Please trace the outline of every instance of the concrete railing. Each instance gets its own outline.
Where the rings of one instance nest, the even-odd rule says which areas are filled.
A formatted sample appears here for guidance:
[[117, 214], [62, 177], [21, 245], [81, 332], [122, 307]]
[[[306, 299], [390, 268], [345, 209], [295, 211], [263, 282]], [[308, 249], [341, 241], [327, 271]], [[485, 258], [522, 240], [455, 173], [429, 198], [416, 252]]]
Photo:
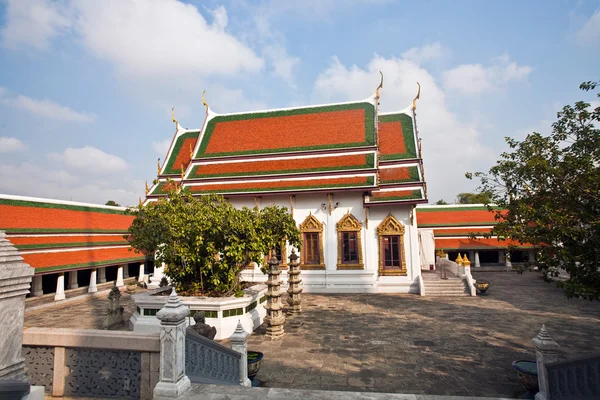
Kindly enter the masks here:
[[[212, 340], [202, 336], [188, 328], [186, 332], [185, 355], [185, 373], [193, 383], [213, 384], [236, 385], [240, 385], [240, 370], [241, 354]], [[245, 358], [244, 362], [248, 362]]]
[[448, 260], [444, 258], [438, 257], [437, 264], [436, 268], [439, 270], [444, 269], [454, 275], [466, 281], [471, 296], [476, 296], [475, 281], [471, 274], [471, 270], [470, 266], [464, 266], [455, 262]]
[[94, 397], [109, 397], [127, 399], [152, 399], [153, 389], [159, 380], [160, 348], [159, 334], [140, 333], [121, 331], [91, 330], [44, 328], [28, 328], [23, 331], [23, 355], [25, 359], [26, 371], [34, 385], [45, 386], [47, 393], [53, 396]]

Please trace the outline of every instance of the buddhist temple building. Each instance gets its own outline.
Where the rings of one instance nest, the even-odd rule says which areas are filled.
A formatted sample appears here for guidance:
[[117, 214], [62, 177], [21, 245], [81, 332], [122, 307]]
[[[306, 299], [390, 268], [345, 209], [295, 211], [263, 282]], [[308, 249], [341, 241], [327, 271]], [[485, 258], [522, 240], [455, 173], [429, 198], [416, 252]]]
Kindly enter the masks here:
[[[418, 292], [418, 277], [420, 270], [415, 205], [427, 202], [420, 145], [415, 118], [416, 98], [412, 105], [398, 112], [379, 113], [379, 87], [374, 95], [361, 101], [218, 115], [207, 106], [203, 124], [199, 129], [186, 129], [173, 117], [176, 130], [164, 163], [159, 165], [156, 180], [147, 190], [146, 203], [167, 195], [171, 185], [189, 190], [196, 195], [215, 193], [222, 194], [237, 207], [262, 207], [273, 204], [287, 207], [300, 228], [303, 244], [300, 259], [305, 291], [348, 292]], [[242, 279], [249, 281], [263, 281], [267, 278], [256, 266], [243, 272]], [[277, 250], [284, 269], [291, 248], [285, 243]]]
[[65, 299], [65, 290], [87, 287], [83, 292], [93, 293], [97, 291], [97, 285], [114, 280], [118, 286], [123, 286], [129, 277], [134, 276], [137, 281], [145, 272], [145, 256], [135, 253], [124, 236], [134, 217], [125, 214], [125, 208], [56, 200], [6, 195], [0, 195], [0, 231], [6, 232], [6, 237], [19, 251], [25, 262], [35, 268], [35, 274], [32, 282], [31, 297], [54, 294], [55, 301]]
[[[473, 267], [490, 266], [506, 266], [510, 268], [512, 263], [533, 262], [535, 258], [534, 251], [531, 245], [504, 240], [489, 234], [496, 223], [495, 212], [490, 212], [486, 206], [474, 204], [466, 204], [464, 205], [420, 205], [417, 209], [418, 228], [420, 232], [433, 231], [436, 251], [442, 251], [451, 260], [455, 260], [459, 253], [467, 255]], [[512, 249], [509, 254], [509, 245]]]

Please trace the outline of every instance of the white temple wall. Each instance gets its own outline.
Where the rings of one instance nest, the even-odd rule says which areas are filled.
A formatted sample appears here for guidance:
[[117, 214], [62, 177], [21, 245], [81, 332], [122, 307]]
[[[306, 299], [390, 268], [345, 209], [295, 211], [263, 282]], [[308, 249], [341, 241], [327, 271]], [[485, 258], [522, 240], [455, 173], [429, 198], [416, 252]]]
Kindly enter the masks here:
[[[413, 205], [395, 205], [371, 207], [368, 212], [368, 229], [367, 225], [362, 193], [350, 192], [348, 193], [334, 193], [331, 200], [333, 211], [329, 215], [329, 200], [326, 193], [304, 194], [295, 195], [293, 213], [295, 221], [299, 226], [311, 213], [324, 225], [323, 238], [323, 252], [326, 270], [303, 270], [301, 275], [305, 292], [351, 293], [384, 292], [418, 293], [417, 275], [420, 274], [416, 220], [412, 221]], [[390, 213], [405, 226], [404, 250], [407, 272], [407, 276], [379, 276], [379, 255], [377, 227]], [[336, 224], [348, 211], [362, 223], [361, 235], [364, 270], [337, 270], [338, 239]], [[236, 197], [228, 199], [237, 207], [254, 207], [257, 202], [261, 208], [273, 204], [290, 208], [290, 199], [288, 195], [277, 196], [249, 197]], [[252, 270], [245, 270], [242, 274], [242, 279], [254, 282], [264, 282], [267, 278], [257, 266]], [[284, 270], [281, 276], [283, 286], [287, 286], [287, 271]], [[291, 255], [291, 249], [288, 245], [287, 255]]]

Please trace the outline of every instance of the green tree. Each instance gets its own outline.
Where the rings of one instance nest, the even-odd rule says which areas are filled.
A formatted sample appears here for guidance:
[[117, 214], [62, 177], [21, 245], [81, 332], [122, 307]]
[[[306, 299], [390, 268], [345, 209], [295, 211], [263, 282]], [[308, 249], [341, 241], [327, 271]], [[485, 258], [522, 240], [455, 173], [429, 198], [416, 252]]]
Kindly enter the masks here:
[[168, 196], [145, 206], [138, 206], [127, 211], [135, 217], [127, 236], [135, 251], [150, 256], [155, 256], [157, 261], [167, 263], [165, 273], [175, 285], [177, 290], [187, 294], [201, 294], [213, 296], [226, 296], [240, 292], [239, 283], [239, 276], [242, 270], [252, 262], [261, 263], [264, 255], [285, 239], [293, 246], [300, 247], [300, 235], [294, 220], [285, 207], [269, 206], [262, 209], [237, 209], [220, 195], [206, 195], [194, 198], [189, 191], [171, 190]]
[[[580, 100], [573, 105], [567, 105], [557, 115], [558, 120], [552, 125], [552, 135], [546, 136], [533, 132], [522, 141], [506, 138], [511, 150], [502, 154], [500, 160], [486, 173], [475, 173], [481, 181], [481, 190], [492, 193], [492, 201], [506, 211], [495, 211], [498, 223], [491, 232], [502, 238], [512, 239], [520, 243], [531, 243], [538, 249], [537, 260], [544, 273], [544, 277], [557, 276], [561, 269], [566, 271], [570, 277], [567, 281], [558, 283], [568, 297], [579, 297], [592, 300], [599, 300], [600, 292], [600, 107], [591, 108], [589, 103]], [[600, 82], [586, 82], [579, 87], [585, 91], [594, 90]]]
[[110, 200], [106, 202], [105, 205], [110, 206], [119, 206], [121, 205], [112, 200]]
[[433, 204], [437, 205], [448, 205], [448, 204], [445, 200], [441, 199], [439, 200]]
[[488, 191], [483, 191], [479, 193], [461, 193], [457, 195], [456, 204], [486, 204], [490, 203], [491, 199], [491, 195]]

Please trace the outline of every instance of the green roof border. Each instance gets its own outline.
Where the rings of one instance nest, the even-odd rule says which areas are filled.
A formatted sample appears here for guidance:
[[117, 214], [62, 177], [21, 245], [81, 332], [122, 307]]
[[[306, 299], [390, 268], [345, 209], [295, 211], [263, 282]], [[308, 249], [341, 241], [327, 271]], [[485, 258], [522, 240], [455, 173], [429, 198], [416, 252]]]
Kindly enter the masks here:
[[417, 158], [417, 153], [415, 143], [416, 140], [413, 127], [413, 122], [412, 117], [403, 113], [397, 114], [379, 115], [379, 123], [400, 122], [402, 129], [402, 133], [406, 150], [406, 153], [401, 153], [384, 155], [380, 155], [380, 160], [393, 160], [404, 159]]
[[[444, 207], [417, 207], [417, 213], [424, 212], [441, 212], [452, 211], [450, 212], [457, 211], [488, 211], [487, 206], [476, 206], [454, 207]], [[497, 206], [492, 206], [492, 210], [500, 210], [501, 208]]]
[[422, 195], [421, 190], [412, 190], [412, 194], [411, 195], [403, 196], [398, 196], [380, 197], [376, 199], [374, 199], [370, 197], [369, 199], [369, 203], [384, 202], [389, 201], [406, 200], [423, 199]]
[[189, 131], [183, 134], [176, 139], [171, 155], [168, 160], [166, 166], [161, 174], [181, 174], [181, 168], [173, 165], [177, 157], [180, 152], [184, 142], [187, 139], [196, 137], [196, 139], [201, 131], [197, 130], [195, 131]]
[[[296, 151], [341, 148], [367, 146], [375, 145], [374, 121], [375, 119], [375, 108], [373, 104], [366, 102], [354, 103], [301, 108], [285, 110], [261, 112], [241, 114], [216, 116], [209, 121], [204, 132], [201, 143], [195, 155], [195, 158], [209, 158], [251, 154], [282, 153]], [[212, 136], [215, 126], [219, 122], [224, 122], [248, 120], [263, 118], [273, 118], [287, 116], [310, 114], [337, 111], [341, 111], [356, 110], [357, 109], [364, 109], [365, 113], [365, 138], [364, 142], [356, 142], [332, 145], [302, 146], [271, 149], [249, 150], [206, 154], [206, 150]]]
[[94, 212], [108, 214], [126, 215], [125, 210], [118, 210], [101, 208], [99, 207], [89, 206], [51, 203], [26, 200], [21, 200], [0, 198], [0, 205], [5, 205], [29, 207], [41, 208], [56, 209], [62, 209], [72, 211], [90, 212]]
[[63, 248], [76, 247], [89, 247], [91, 248], [99, 246], [115, 245], [130, 245], [124, 238], [122, 241], [116, 242], [88, 242], [66, 243], [55, 243], [37, 244], [33, 244], [15, 245], [16, 248], [20, 250], [37, 249]]

